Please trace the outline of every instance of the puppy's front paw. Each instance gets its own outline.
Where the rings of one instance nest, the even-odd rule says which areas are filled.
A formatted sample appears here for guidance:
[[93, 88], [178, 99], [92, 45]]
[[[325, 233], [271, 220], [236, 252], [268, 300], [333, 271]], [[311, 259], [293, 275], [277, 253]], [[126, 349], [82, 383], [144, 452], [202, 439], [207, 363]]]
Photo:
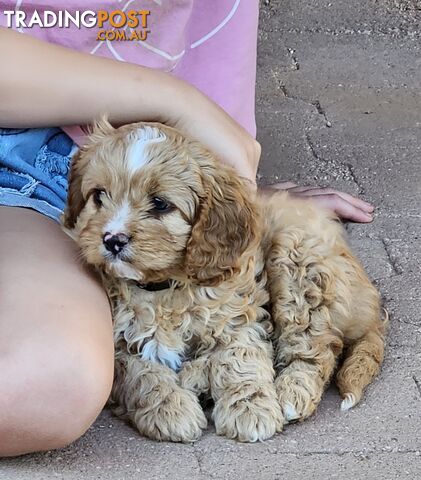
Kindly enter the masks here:
[[261, 389], [248, 393], [245, 397], [245, 392], [235, 393], [231, 396], [228, 392], [216, 402], [213, 415], [217, 434], [243, 442], [253, 442], [266, 440], [282, 430], [284, 420], [273, 389]]
[[314, 412], [320, 400], [321, 392], [316, 391], [315, 386], [315, 382], [310, 379], [307, 383], [303, 377], [300, 381], [288, 375], [282, 375], [275, 380], [275, 386], [279, 402], [286, 422], [291, 423], [304, 420]]
[[206, 428], [207, 422], [206, 418], [197, 398], [194, 394], [186, 390], [180, 388], [171, 392], [157, 404], [144, 402], [142, 407], [137, 410], [134, 417], [134, 421], [140, 433], [150, 438], [160, 441], [167, 441], [189, 443], [193, 442], [200, 437], [203, 429]]
[[178, 375], [180, 384], [182, 388], [192, 391], [196, 395], [207, 393], [210, 388], [208, 369], [206, 362], [206, 357], [198, 357], [200, 358], [192, 361], [185, 362], [182, 369]]

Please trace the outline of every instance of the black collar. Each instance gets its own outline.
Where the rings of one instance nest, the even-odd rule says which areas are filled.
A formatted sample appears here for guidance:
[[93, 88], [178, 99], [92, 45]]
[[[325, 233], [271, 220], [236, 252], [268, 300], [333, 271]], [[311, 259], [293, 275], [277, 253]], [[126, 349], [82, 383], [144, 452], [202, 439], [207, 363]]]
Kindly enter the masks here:
[[140, 288], [147, 291], [151, 292], [155, 292], [164, 290], [168, 289], [173, 285], [173, 281], [171, 280], [166, 280], [166, 281], [155, 283], [146, 283], [136, 282], [136, 285]]

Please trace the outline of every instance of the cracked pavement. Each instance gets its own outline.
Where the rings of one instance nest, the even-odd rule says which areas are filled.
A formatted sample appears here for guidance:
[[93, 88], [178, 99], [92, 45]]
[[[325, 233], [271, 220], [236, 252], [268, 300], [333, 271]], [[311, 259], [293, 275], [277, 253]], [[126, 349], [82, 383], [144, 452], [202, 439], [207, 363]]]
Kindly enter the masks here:
[[257, 104], [259, 138], [263, 147], [263, 158], [259, 174], [260, 183], [272, 183], [278, 180], [292, 180], [300, 184], [328, 185], [363, 197], [376, 205], [376, 218], [372, 225], [347, 224], [346, 228], [352, 245], [380, 290], [390, 316], [390, 329], [386, 358], [381, 375], [368, 389], [360, 405], [346, 414], [339, 411], [340, 400], [335, 387], [329, 388], [317, 413], [304, 423], [288, 426], [283, 433], [264, 443], [252, 445], [240, 444], [217, 437], [212, 428], [195, 445], [161, 444], [140, 438], [134, 430], [115, 418], [106, 410], [80, 442], [60, 451], [0, 461], [0, 480], [95, 479], [113, 480], [137, 478], [160, 479], [236, 479], [289, 480], [302, 478], [323, 479], [421, 479], [421, 321], [420, 317], [421, 149], [421, 0], [263, 0], [262, 5], [259, 47]]

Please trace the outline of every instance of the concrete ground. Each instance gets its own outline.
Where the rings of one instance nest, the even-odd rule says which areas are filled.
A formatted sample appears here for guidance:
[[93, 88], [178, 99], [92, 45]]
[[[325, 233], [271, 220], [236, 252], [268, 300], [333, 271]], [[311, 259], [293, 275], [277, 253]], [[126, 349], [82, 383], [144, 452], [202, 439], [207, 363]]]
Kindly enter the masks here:
[[392, 318], [387, 354], [382, 374], [368, 390], [360, 405], [345, 415], [339, 411], [339, 398], [334, 386], [328, 391], [316, 415], [304, 423], [288, 426], [283, 433], [269, 441], [255, 445], [239, 444], [216, 436], [211, 428], [196, 445], [160, 444], [140, 438], [135, 431], [105, 411], [90, 430], [80, 441], [64, 450], [0, 461], [0, 480], [95, 479], [170, 479], [290, 480], [310, 477], [314, 479], [421, 479], [421, 321], [420, 317], [421, 147], [421, 0], [264, 0], [262, 4], [258, 75], [258, 127], [264, 154], [260, 175], [263, 183], [290, 178], [300, 183], [328, 185], [366, 198], [377, 206], [375, 221], [370, 225], [347, 225], [350, 240], [381, 292]]

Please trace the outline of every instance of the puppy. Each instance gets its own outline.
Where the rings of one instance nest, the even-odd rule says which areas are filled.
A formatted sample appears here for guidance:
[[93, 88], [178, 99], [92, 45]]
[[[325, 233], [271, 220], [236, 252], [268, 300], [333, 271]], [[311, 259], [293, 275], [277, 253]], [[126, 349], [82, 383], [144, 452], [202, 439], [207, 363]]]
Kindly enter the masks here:
[[80, 150], [73, 162], [70, 178], [68, 204], [63, 217], [65, 231], [77, 241], [85, 261], [101, 272], [113, 309], [115, 348], [115, 379], [111, 397], [117, 414], [130, 420], [142, 434], [154, 439], [187, 442], [196, 441], [207, 424], [199, 400], [200, 396], [210, 396], [214, 402], [212, 417], [218, 434], [246, 442], [265, 440], [281, 430], [285, 423], [306, 418], [315, 410], [340, 354], [345, 351], [345, 360], [337, 376], [344, 410], [358, 403], [364, 388], [378, 372], [384, 349], [384, 325], [380, 319], [379, 296], [344, 241], [341, 227], [331, 215], [307, 202], [292, 200], [286, 193], [257, 199], [232, 169], [220, 163], [198, 143], [184, 137], [174, 129], [157, 124], [138, 123], [116, 129], [103, 120], [96, 126], [88, 144]]

